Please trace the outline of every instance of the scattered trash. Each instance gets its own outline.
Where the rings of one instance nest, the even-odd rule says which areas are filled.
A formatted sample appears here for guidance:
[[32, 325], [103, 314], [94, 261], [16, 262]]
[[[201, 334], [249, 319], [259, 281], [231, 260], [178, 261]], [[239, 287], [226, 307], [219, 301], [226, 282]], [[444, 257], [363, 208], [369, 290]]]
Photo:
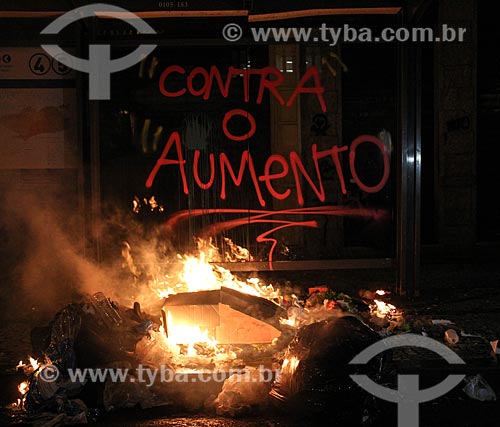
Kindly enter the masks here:
[[[302, 304], [297, 300], [291, 305], [285, 306], [282, 302], [282, 307], [287, 309], [287, 318], [280, 319], [280, 324], [290, 326], [294, 328], [298, 328], [335, 317], [341, 317], [347, 314], [364, 317], [370, 317], [370, 305], [363, 300], [358, 298], [354, 298], [342, 292], [336, 292], [330, 289], [321, 287], [309, 289], [309, 295]], [[381, 314], [384, 324], [389, 324], [385, 314]]]
[[139, 407], [142, 409], [148, 409], [157, 406], [159, 406], [164, 403], [161, 399], [156, 396], [152, 389], [152, 387], [138, 381], [132, 375], [127, 375], [126, 380], [120, 382], [114, 381], [108, 378], [105, 383], [103, 394], [103, 404], [106, 411], [109, 412], [121, 408], [130, 408]]
[[460, 338], [459, 337], [457, 333], [454, 329], [447, 329], [445, 332], [444, 337], [445, 335], [445, 340], [450, 344], [454, 345], [458, 343]]
[[[305, 326], [299, 330], [286, 351], [279, 376], [272, 386], [270, 394], [273, 403], [284, 411], [323, 417], [326, 412], [334, 412], [340, 426], [343, 417], [352, 418], [353, 413], [361, 414], [366, 394], [350, 380], [348, 364], [355, 355], [380, 339], [379, 335], [371, 328], [354, 316], [349, 315], [339, 318], [335, 318]], [[366, 367], [369, 375], [380, 383], [384, 383], [383, 373], [387, 371], [389, 351], [372, 359]]]
[[256, 414], [266, 409], [269, 405], [269, 393], [271, 386], [271, 382], [263, 380], [261, 373], [257, 368], [247, 368], [241, 373], [236, 373], [230, 376], [224, 383], [221, 391], [218, 395], [214, 402], [217, 415], [235, 417], [247, 416]]
[[472, 334], [469, 334], [465, 332], [462, 330], [460, 333], [460, 335], [464, 338], [484, 338], [480, 335]]
[[433, 325], [439, 325], [446, 326], [454, 324], [455, 323], [449, 320], [443, 319], [433, 319], [432, 322]]
[[[101, 292], [89, 295], [61, 310], [50, 324], [31, 330], [32, 354], [29, 365], [21, 362], [17, 367], [27, 378], [18, 386], [22, 396], [17, 405], [46, 427], [75, 422], [89, 422], [103, 410], [108, 412], [123, 408], [150, 408], [167, 405], [181, 409], [209, 407], [218, 415], [234, 417], [249, 416], [270, 408], [271, 404], [296, 414], [330, 418], [336, 425], [369, 424], [386, 425], [385, 404], [356, 385], [349, 375], [361, 370], [381, 387], [397, 390], [397, 364], [413, 363], [411, 358], [419, 353], [410, 349], [386, 351], [373, 358], [364, 367], [348, 366], [353, 357], [391, 333], [411, 332], [444, 340], [453, 345], [463, 340], [460, 350], [471, 350], [482, 357], [490, 356], [490, 347], [499, 355], [498, 340], [490, 343], [483, 337], [462, 332], [460, 338], [452, 320], [434, 319], [420, 303], [405, 312], [397, 308], [388, 291], [363, 289], [352, 295], [320, 285], [306, 289], [287, 282], [285, 288], [275, 290], [272, 285], [262, 285], [257, 277], [240, 282], [222, 268], [215, 269], [205, 258], [179, 257], [185, 261], [182, 279], [166, 276], [150, 287], [163, 301], [144, 305], [156, 311], [152, 317], [142, 310], [138, 301], [131, 306], [122, 306]], [[73, 368], [122, 370], [125, 374], [122, 381], [70, 381], [69, 373]], [[466, 377], [463, 390], [469, 397], [482, 401], [497, 400], [494, 391], [480, 375]], [[139, 364], [156, 373], [180, 373], [198, 385], [181, 380], [172, 385], [148, 376], [147, 385], [134, 374]], [[148, 280], [133, 264], [130, 244], [124, 242], [121, 255], [137, 283]], [[247, 366], [262, 362], [266, 366], [281, 365], [278, 375], [262, 380], [261, 372]], [[226, 382], [201, 380], [200, 375], [219, 372], [228, 374], [235, 369], [241, 372], [227, 377]], [[225, 242], [237, 256], [226, 256], [227, 260], [250, 259], [249, 255], [230, 242]], [[52, 364], [60, 375], [54, 382], [41, 373]], [[242, 329], [237, 325], [243, 326], [260, 339], [249, 338], [249, 332], [233, 338], [232, 331]], [[263, 321], [274, 328], [268, 336], [263, 335]], [[477, 342], [466, 337], [479, 337], [483, 342]], [[224, 325], [220, 318], [229, 319]], [[132, 294], [124, 299], [130, 302]]]
[[60, 427], [70, 425], [80, 425], [89, 423], [94, 421], [95, 411], [89, 411], [81, 400], [77, 399], [70, 400], [64, 399], [59, 402], [61, 405], [61, 413], [53, 412], [42, 412], [31, 418], [30, 423], [33, 427]]
[[370, 304], [370, 312], [371, 316], [369, 320], [371, 324], [375, 325], [381, 329], [379, 332], [382, 336], [386, 336], [392, 333], [395, 329], [399, 329], [403, 331], [409, 332], [410, 328], [409, 325], [405, 325], [405, 320], [402, 312], [393, 305], [380, 300], [374, 299], [372, 304]]
[[481, 401], [496, 401], [496, 394], [483, 377], [479, 374], [473, 376], [469, 376], [464, 379], [466, 386], [462, 389], [470, 398], [475, 399]]
[[323, 293], [328, 291], [328, 287], [326, 286], [319, 286], [315, 287], [312, 287], [308, 288], [308, 294], [311, 295], [316, 292]]
[[[129, 360], [136, 345], [153, 327], [153, 320], [145, 317], [140, 311], [140, 307], [137, 303], [133, 310], [119, 305], [105, 296], [101, 291], [92, 295], [85, 295], [80, 302], [67, 305], [58, 312], [48, 326], [34, 329], [31, 336], [33, 348], [37, 350], [36, 356], [45, 363], [40, 365], [33, 357], [31, 361], [32, 369], [23, 369], [30, 374], [23, 389], [22, 406], [31, 417], [43, 419], [43, 426], [67, 424], [71, 422], [85, 423], [93, 409], [88, 408], [82, 400], [69, 398], [86, 393], [86, 386], [91, 387], [86, 381], [72, 381], [67, 372], [80, 367], [101, 367], [117, 360]], [[124, 384], [114, 385], [117, 391], [108, 386], [105, 404], [106, 411], [113, 406], [118, 406], [117, 401], [127, 401], [123, 397], [134, 385]], [[145, 407], [149, 404], [151, 399], [135, 390], [135, 399]], [[45, 368], [58, 372], [55, 380], [42, 374]]]
[[375, 292], [368, 290], [364, 289], [360, 289], [358, 292], [359, 297], [372, 300], [375, 299], [378, 294]]

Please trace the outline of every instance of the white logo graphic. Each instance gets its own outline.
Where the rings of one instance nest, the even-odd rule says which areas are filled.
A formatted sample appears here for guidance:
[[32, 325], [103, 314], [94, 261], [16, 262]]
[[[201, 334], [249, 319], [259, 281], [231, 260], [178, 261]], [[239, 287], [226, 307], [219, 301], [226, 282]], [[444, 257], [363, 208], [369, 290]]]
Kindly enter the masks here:
[[[398, 388], [394, 389], [383, 387], [375, 382], [365, 375], [349, 375], [353, 380], [361, 387], [373, 395], [387, 401], [398, 403], [398, 427], [419, 427], [419, 404], [430, 401], [442, 396], [455, 387], [464, 379], [466, 375], [450, 375], [440, 383], [432, 387], [423, 390], [419, 390], [419, 375], [398, 375]], [[392, 336], [377, 342], [364, 350], [353, 359], [349, 364], [366, 364], [374, 357], [386, 350], [404, 346], [425, 348], [438, 354], [450, 364], [466, 364], [463, 360], [454, 352], [443, 344], [430, 338], [414, 334], [405, 334]]]
[[[128, 68], [141, 61], [155, 49], [157, 45], [153, 44], [143, 44], [127, 55], [117, 59], [111, 60], [110, 45], [91, 45], [89, 47], [89, 60], [72, 56], [57, 45], [40, 45], [44, 50], [58, 61], [69, 67], [89, 74], [89, 99], [96, 100], [110, 99], [110, 74]], [[156, 34], [155, 30], [143, 20], [131, 12], [119, 7], [111, 5], [96, 3], [71, 10], [58, 18], [42, 30], [41, 34], [57, 34], [68, 25], [78, 20], [90, 17], [104, 16], [123, 20], [135, 28], [139, 34]]]

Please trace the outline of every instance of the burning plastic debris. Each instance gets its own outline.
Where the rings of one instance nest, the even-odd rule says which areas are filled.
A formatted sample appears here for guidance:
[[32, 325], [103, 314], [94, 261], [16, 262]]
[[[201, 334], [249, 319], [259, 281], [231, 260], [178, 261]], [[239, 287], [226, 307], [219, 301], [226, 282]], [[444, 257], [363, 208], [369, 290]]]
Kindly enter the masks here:
[[396, 308], [394, 305], [385, 303], [385, 302], [377, 300], [373, 300], [375, 304], [371, 306], [372, 310], [372, 314], [373, 313], [378, 317], [383, 318], [396, 312]]
[[394, 305], [374, 298], [378, 295], [383, 296], [391, 293], [381, 290], [373, 292], [362, 289], [358, 292], [361, 298], [354, 298], [344, 293], [338, 293], [325, 287], [309, 288], [309, 297], [304, 301], [300, 301], [294, 296], [282, 299], [282, 304], [287, 305], [287, 317], [279, 320], [281, 324], [295, 328], [299, 328], [316, 322], [349, 314], [356, 316], [380, 330], [380, 334], [384, 335], [404, 325], [403, 313]]
[[15, 407], [22, 409], [25, 401], [26, 395], [29, 389], [29, 385], [30, 377], [36, 372], [37, 372], [41, 365], [35, 358], [29, 356], [29, 360], [28, 363], [24, 363], [21, 359], [16, 367], [16, 370], [21, 370], [28, 379], [19, 383], [17, 388], [20, 395], [20, 397], [15, 404]]
[[402, 327], [404, 324], [404, 319], [403, 314], [397, 307], [392, 304], [376, 299], [374, 299], [373, 304], [370, 305], [370, 307], [372, 318], [372, 323], [383, 327], [385, 332], [390, 332], [399, 327]]
[[287, 310], [288, 318], [284, 318], [279, 321], [284, 325], [287, 325], [295, 328], [299, 328], [320, 321], [336, 317], [340, 317], [346, 314], [353, 314], [357, 315], [368, 311], [368, 305], [361, 300], [355, 300], [345, 293], [338, 293], [325, 287], [309, 288], [309, 295], [306, 300], [301, 301], [294, 295], [282, 298], [282, 304], [287, 306]]

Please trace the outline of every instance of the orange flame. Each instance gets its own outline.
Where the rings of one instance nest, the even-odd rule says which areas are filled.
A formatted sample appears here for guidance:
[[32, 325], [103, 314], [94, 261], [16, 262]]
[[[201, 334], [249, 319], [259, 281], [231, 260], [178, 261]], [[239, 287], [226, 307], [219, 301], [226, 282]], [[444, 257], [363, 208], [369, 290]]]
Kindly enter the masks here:
[[170, 295], [185, 292], [195, 292], [209, 290], [217, 290], [224, 287], [236, 290], [247, 294], [270, 299], [277, 298], [280, 292], [271, 285], [262, 284], [258, 278], [250, 278], [245, 281], [238, 280], [229, 270], [211, 263], [215, 256], [214, 251], [214, 247], [210, 242], [206, 242], [199, 239], [198, 246], [199, 253], [195, 256], [185, 255], [178, 255], [178, 258], [182, 265], [182, 269], [178, 275], [173, 279], [177, 282], [173, 285], [166, 282], [156, 282], [156, 291], [160, 298], [164, 298]]
[[396, 312], [396, 308], [394, 305], [386, 303], [382, 301], [378, 300], [374, 300], [375, 305], [373, 307], [372, 305], [372, 310], [376, 316], [381, 318], [386, 317], [386, 316]]

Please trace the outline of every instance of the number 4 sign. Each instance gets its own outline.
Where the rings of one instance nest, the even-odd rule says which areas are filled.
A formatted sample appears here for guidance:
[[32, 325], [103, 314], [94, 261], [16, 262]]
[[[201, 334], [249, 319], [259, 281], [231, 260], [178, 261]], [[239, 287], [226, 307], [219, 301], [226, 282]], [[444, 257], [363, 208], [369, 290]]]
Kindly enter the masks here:
[[58, 61], [58, 57], [53, 58], [40, 48], [27, 48], [23, 47], [19, 48], [0, 47], [0, 80], [33, 80], [48, 79], [52, 80], [67, 79], [73, 79], [76, 73], [69, 67], [62, 63], [64, 61]]

